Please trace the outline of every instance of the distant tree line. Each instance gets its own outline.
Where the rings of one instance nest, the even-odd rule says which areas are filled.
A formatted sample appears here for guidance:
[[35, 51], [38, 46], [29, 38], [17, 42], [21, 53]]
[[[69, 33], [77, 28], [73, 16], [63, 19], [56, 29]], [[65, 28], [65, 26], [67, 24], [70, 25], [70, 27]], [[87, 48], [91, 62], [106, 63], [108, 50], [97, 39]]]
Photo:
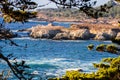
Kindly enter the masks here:
[[[71, 18], [80, 19], [89, 17], [91, 16], [86, 16], [86, 14], [81, 11], [79, 11], [79, 10], [75, 8], [71, 9], [65, 9], [61, 8], [59, 9], [51, 8], [47, 8], [45, 9], [38, 9], [38, 12], [41, 12], [45, 14], [46, 16], [51, 17], [58, 17]], [[120, 5], [116, 5], [116, 6], [111, 7], [108, 12], [102, 12], [101, 16], [98, 16], [98, 18], [101, 17], [105, 18], [103, 17], [110, 18], [120, 18]]]
[[[76, 8], [48, 8], [44, 9], [40, 9], [36, 10], [39, 12], [43, 12], [46, 16], [51, 17], [59, 17], [72, 18], [79, 19], [91, 17], [91, 16], [86, 16], [86, 14], [82, 11]], [[114, 4], [111, 8], [112, 3], [113, 4], [110, 0], [109, 2], [102, 6], [94, 8], [96, 9], [96, 10], [102, 7], [106, 6], [111, 7], [106, 11], [102, 11], [98, 13], [96, 14], [97, 15], [96, 19], [97, 18], [101, 17], [112, 18], [120, 18], [120, 5], [116, 5], [114, 2], [115, 6]], [[93, 11], [89, 12], [92, 13], [91, 15], [93, 14], [94, 16], [95, 14], [95, 11], [91, 12]], [[98, 16], [97, 14], [100, 14]]]

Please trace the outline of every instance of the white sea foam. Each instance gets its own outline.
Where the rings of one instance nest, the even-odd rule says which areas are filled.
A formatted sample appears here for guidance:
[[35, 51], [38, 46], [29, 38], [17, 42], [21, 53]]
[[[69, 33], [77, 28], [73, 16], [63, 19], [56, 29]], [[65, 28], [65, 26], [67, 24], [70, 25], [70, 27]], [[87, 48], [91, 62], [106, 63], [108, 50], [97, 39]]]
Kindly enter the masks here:
[[111, 43], [113, 41], [102, 41], [104, 42]]
[[36, 71], [36, 70], [31, 73], [37, 75], [39, 74], [39, 71]]
[[55, 73], [51, 73], [49, 72], [45, 74], [48, 76], [52, 76], [50, 75], [55, 76], [57, 77], [59, 74]]
[[60, 61], [67, 60], [64, 58], [56, 58], [52, 59], [45, 59], [35, 60], [31, 60], [27, 61], [27, 64], [41, 64], [49, 63], [53, 64], [51, 63], [56, 63]]
[[19, 30], [10, 30], [13, 32], [17, 32]]
[[10, 30], [13, 32], [25, 33], [28, 33], [28, 31], [25, 31], [21, 32], [17, 30]]
[[[45, 71], [46, 75], [49, 75], [47, 76], [51, 75], [58, 76], [63, 76], [61, 75], [65, 74], [66, 71], [75, 70], [76, 71], [91, 72], [95, 71], [97, 70], [93, 68], [93, 64], [91, 63], [96, 63], [97, 61], [94, 62], [90, 61], [82, 61], [78, 60], [72, 61], [68, 59], [64, 58], [58, 58], [50, 59], [42, 58], [44, 59], [36, 60], [27, 60], [23, 59], [25, 60], [27, 64], [32, 65], [36, 64], [39, 65], [44, 64], [48, 64], [60, 67], [57, 69], [53, 68], [48, 70], [49, 71]], [[38, 70], [34, 70], [33, 73], [34, 74], [39, 74], [39, 71]], [[19, 58], [17, 61], [21, 61]]]
[[82, 71], [82, 68], [69, 68], [65, 70], [68, 71], [72, 71], [70, 70], [77, 71]]
[[74, 43], [79, 42], [86, 42], [86, 40], [58, 40], [46, 39], [36, 39], [29, 37], [18, 37], [16, 38], [12, 38], [15, 39], [22, 40], [26, 39], [33, 40], [38, 40], [47, 41], [60, 42], [67, 42], [65, 43], [70, 42], [76, 42]]
[[15, 40], [26, 40], [24, 39], [31, 40], [38, 40], [40, 39], [36, 39], [29, 37], [18, 37], [14, 38], [11, 39]]
[[87, 42], [84, 40], [54, 40], [52, 41], [59, 42]]
[[15, 37], [17, 38], [13, 38], [13, 40], [19, 40], [28, 39], [32, 39], [29, 37]]
[[30, 22], [45, 22], [47, 21], [43, 21], [31, 20], [27, 20]]

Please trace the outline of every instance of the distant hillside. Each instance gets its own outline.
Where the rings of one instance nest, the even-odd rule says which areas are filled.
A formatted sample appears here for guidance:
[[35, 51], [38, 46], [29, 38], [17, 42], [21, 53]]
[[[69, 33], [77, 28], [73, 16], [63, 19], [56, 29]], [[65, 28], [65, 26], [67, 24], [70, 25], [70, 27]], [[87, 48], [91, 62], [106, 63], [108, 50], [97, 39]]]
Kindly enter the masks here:
[[[53, 21], [79, 21], [90, 18], [90, 17], [87, 16], [82, 12], [77, 9], [62, 9], [56, 8], [58, 9], [54, 8], [47, 8], [45, 9], [40, 9], [36, 10], [38, 11], [37, 17], [38, 15], [37, 19], [38, 17], [38, 20], [42, 20]], [[113, 18], [111, 19], [115, 18], [113, 19], [120, 18], [120, 5], [117, 5], [113, 7], [106, 13], [103, 13], [103, 18], [108, 18], [106, 19]]]
[[48, 20], [53, 21], [51, 20], [56, 21], [79, 21], [84, 18], [85, 18], [85, 14], [84, 14], [78, 10], [76, 9], [57, 9], [53, 8], [49, 8], [47, 9], [39, 9], [38, 11], [38, 15], [37, 15], [40, 20]]
[[117, 18], [120, 18], [120, 5], [117, 5], [113, 7], [108, 11], [109, 12], [103, 15], [105, 17]]

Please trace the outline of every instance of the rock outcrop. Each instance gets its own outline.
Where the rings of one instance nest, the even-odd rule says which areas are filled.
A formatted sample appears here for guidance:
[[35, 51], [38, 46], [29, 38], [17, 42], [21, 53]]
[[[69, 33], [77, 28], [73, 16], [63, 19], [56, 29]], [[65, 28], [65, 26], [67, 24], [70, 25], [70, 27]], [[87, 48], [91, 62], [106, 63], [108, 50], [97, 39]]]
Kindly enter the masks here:
[[59, 33], [52, 39], [60, 40], [58, 39], [62, 39], [69, 40], [67, 39], [71, 40], [75, 40], [84, 39], [85, 40], [90, 38], [90, 34], [89, 30], [85, 29], [83, 29], [73, 30], [75, 29], [71, 30], [73, 29], [70, 30], [66, 32], [63, 31], [63, 33]]
[[65, 33], [60, 33], [56, 34], [56, 36], [52, 39], [57, 40], [69, 40], [70, 38], [70, 37], [69, 33], [67, 33], [63, 32]]
[[66, 28], [59, 26], [54, 26], [50, 24], [46, 25], [48, 26], [43, 26], [39, 25], [35, 27], [29, 28], [31, 29], [28, 29], [26, 30], [31, 32], [30, 35], [31, 37], [36, 38], [42, 38], [53, 39], [57, 40], [62, 39], [68, 40], [69, 38], [69, 40], [84, 39], [89, 39], [90, 37], [90, 33], [88, 29], [78, 29]]
[[71, 28], [78, 29], [88, 29], [89, 30], [91, 34], [91, 38], [97, 40], [110, 40], [115, 38], [118, 32], [120, 32], [120, 27], [115, 27], [109, 24], [96, 24], [90, 23], [92, 24], [88, 23], [85, 24], [83, 23], [79, 24], [73, 24], [69, 27]]
[[107, 31], [109, 32], [101, 32], [97, 33], [94, 39], [97, 40], [110, 40], [115, 38], [117, 34], [117, 32], [110, 30]]
[[55, 26], [51, 24], [49, 24], [45, 26], [41, 25], [38, 25], [34, 27], [27, 29], [19, 30], [22, 31], [26, 31], [30, 32], [30, 36], [34, 38], [44, 38], [48, 39], [61, 40], [87, 40], [91, 39], [100, 40], [108, 40], [115, 39], [115, 37], [118, 38], [120, 38], [120, 32], [119, 28], [114, 28], [114, 27], [110, 25], [106, 26], [108, 25], [100, 25], [98, 24], [99, 26], [93, 24], [87, 25], [89, 24], [74, 24], [69, 27], [71, 28], [67, 28], [60, 26]]
[[31, 27], [33, 28], [29, 29], [29, 32], [31, 30], [30, 36], [34, 38], [45, 38], [49, 39], [53, 38], [56, 34], [61, 32], [61, 29], [64, 27], [58, 26], [53, 26], [49, 24], [48, 26], [43, 26], [39, 25], [35, 27]]
[[90, 33], [88, 29], [80, 29], [72, 31], [68, 34], [70, 35], [72, 39], [76, 40], [77, 39], [84, 39], [85, 40], [90, 38]]

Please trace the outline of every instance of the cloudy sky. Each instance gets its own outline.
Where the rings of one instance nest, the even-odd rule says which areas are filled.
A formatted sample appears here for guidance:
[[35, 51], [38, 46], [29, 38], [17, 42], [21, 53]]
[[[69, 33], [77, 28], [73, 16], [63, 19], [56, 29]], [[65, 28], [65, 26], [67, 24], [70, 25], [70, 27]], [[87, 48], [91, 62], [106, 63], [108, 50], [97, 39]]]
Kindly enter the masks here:
[[[49, 0], [35, 0], [39, 5], [43, 5], [49, 3]], [[97, 4], [95, 5], [100, 5], [105, 3], [109, 1], [110, 0], [97, 0]], [[50, 4], [42, 8], [56, 8], [56, 5], [54, 3], [50, 3]]]

